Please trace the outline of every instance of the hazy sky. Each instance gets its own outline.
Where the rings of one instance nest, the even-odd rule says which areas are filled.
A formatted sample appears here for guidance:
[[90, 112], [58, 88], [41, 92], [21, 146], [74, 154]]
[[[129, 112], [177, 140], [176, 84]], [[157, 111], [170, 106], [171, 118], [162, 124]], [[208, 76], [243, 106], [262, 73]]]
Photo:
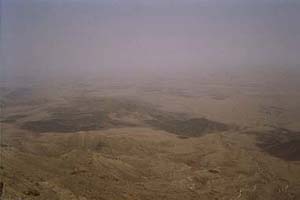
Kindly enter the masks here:
[[112, 69], [116, 71], [131, 69], [138, 70], [145, 69], [156, 70], [161, 69], [170, 70], [212, 67], [224, 68], [229, 67], [274, 66], [279, 67], [300, 66], [300, 1], [296, 0], [9, 0], [8, 0], [1, 0], [1, 69], [7, 74], [28, 74], [32, 73], [41, 74], [76, 71], [80, 73], [97, 72], [101, 69]]

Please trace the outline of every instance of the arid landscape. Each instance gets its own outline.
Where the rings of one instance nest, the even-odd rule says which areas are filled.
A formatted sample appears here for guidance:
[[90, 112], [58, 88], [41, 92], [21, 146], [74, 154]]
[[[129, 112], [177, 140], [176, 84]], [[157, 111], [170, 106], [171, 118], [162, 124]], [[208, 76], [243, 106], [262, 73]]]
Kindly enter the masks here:
[[0, 200], [300, 200], [300, 10], [300, 0], [0, 0]]
[[298, 199], [300, 194], [300, 138], [299, 125], [300, 96], [299, 89], [286, 90], [284, 95], [274, 92], [269, 94], [257, 85], [229, 84], [214, 85], [207, 83], [191, 85], [185, 89], [163, 80], [145, 84], [134, 82], [103, 81], [96, 85], [94, 80], [85, 84], [45, 85], [32, 85], [28, 87], [2, 88], [2, 104], [6, 106], [2, 109], [1, 126], [1, 181], [4, 185], [2, 194], [4, 199], [180, 199], [279, 199]]

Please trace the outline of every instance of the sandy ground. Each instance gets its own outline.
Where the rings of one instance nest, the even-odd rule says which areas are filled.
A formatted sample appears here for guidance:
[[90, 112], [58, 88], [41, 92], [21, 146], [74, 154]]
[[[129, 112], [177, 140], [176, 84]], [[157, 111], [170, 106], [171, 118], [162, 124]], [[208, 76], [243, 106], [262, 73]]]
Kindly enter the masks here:
[[[278, 90], [260, 87], [254, 84], [210, 84], [208, 80], [175, 86], [172, 81], [148, 83], [123, 84], [116, 81], [112, 84], [78, 85], [71, 87], [67, 85], [53, 85], [46, 89], [42, 87], [34, 87], [27, 90], [23, 88], [12, 88], [2, 91], [4, 105], [1, 126], [1, 159], [0, 178], [4, 185], [2, 199], [75, 199], [79, 200], [90, 199], [117, 199], [222, 199], [227, 200], [244, 199], [279, 200], [300, 198], [299, 132], [300, 128], [300, 93], [298, 89]], [[207, 126], [205, 131], [192, 136], [184, 134], [187, 130], [169, 124], [174, 117], [177, 123], [184, 123], [186, 119], [200, 119], [205, 118], [214, 122], [228, 125], [229, 129], [221, 130]], [[66, 128], [66, 123], [77, 129], [73, 131], [69, 128], [62, 131], [53, 131], [53, 124], [62, 128]], [[40, 125], [43, 120], [44, 126], [33, 129], [23, 125], [31, 122]], [[153, 126], [150, 120], [162, 121], [164, 126]], [[94, 113], [98, 109], [105, 115], [99, 115]], [[93, 103], [104, 97], [108, 100]], [[95, 117], [99, 117], [100, 127]], [[73, 103], [79, 99], [81, 103]]]

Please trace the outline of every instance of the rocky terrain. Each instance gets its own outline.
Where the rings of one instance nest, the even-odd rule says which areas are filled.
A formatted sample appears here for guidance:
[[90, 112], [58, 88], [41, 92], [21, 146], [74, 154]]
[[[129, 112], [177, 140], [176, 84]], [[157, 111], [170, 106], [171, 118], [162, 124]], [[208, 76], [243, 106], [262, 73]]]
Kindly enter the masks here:
[[[298, 123], [293, 104], [288, 104], [283, 107], [269, 101], [258, 93], [245, 100], [245, 94], [232, 94], [233, 88], [219, 90], [210, 86], [203, 86], [197, 92], [180, 88], [169, 90], [167, 86], [160, 89], [153, 85], [143, 86], [134, 89], [117, 84], [104, 87], [80, 85], [74, 89], [67, 86], [56, 88], [21, 87], [5, 89], [1, 92], [3, 108], [1, 118], [1, 161], [0, 170], [2, 199], [75, 199], [79, 200], [100, 199], [215, 199], [260, 199], [297, 200], [300, 196], [300, 134], [297, 128]], [[237, 109], [228, 111], [234, 104]]]

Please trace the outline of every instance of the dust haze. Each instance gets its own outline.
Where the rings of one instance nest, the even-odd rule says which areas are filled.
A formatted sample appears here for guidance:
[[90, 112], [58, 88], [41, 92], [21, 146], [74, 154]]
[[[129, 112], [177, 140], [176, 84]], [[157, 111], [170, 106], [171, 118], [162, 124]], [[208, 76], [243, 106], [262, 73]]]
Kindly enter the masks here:
[[1, 126], [0, 199], [59, 199], [64, 200], [117, 199], [209, 199], [262, 199], [295, 200], [300, 198], [300, 51], [300, 3], [296, 0], [155, 0], [2, 0], [0, 16], [0, 81], [1, 109], [0, 122]]

